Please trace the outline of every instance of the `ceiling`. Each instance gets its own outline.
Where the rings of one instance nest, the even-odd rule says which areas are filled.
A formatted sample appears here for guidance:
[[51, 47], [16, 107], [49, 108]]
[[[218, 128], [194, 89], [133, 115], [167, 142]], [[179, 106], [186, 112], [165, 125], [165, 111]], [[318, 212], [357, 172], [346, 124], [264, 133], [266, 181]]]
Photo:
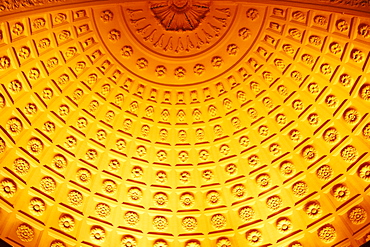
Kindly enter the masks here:
[[196, 1], [192, 0], [146, 1], [14, 1], [0, 1], [0, 222], [0, 238], [14, 246], [151, 246], [155, 247], [308, 246], [358, 246], [370, 240], [369, 218], [370, 146], [370, 62], [370, 8], [368, 2], [346, 1]]

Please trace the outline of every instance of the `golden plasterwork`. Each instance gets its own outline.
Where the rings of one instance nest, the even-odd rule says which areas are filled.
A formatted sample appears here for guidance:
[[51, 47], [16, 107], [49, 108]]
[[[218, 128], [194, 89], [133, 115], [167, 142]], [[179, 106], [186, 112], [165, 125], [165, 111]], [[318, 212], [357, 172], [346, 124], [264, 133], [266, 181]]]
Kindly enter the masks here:
[[370, 200], [369, 196], [370, 168], [370, 65], [370, 7], [367, 1], [247, 1], [206, 1], [184, 0], [154, 1], [0, 1], [0, 238], [15, 246], [131, 246], [152, 247], [325, 246], [358, 246], [370, 240]]

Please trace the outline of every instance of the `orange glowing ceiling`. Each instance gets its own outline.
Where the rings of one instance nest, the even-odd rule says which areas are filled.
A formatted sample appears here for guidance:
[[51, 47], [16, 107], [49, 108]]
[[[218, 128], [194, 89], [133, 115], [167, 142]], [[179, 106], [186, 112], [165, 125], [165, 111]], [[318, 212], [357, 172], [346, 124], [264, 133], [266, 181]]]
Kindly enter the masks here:
[[243, 1], [199, 1], [191, 0], [147, 1], [0, 1], [0, 223], [0, 238], [15, 246], [49, 246], [53, 247], [86, 246], [162, 247], [315, 246], [359, 246], [370, 239], [369, 217], [370, 145], [370, 7], [367, 1]]

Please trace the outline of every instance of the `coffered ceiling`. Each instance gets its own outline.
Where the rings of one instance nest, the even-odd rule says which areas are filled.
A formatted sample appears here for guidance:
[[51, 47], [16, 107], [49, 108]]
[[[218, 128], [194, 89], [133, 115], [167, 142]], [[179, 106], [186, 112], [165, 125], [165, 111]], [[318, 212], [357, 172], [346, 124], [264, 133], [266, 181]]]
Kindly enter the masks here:
[[0, 237], [13, 246], [63, 246], [186, 247], [277, 246], [358, 246], [370, 240], [370, 197], [370, 115], [370, 7], [367, 1], [210, 1], [181, 0], [157, 1], [14, 1], [0, 1], [0, 223]]

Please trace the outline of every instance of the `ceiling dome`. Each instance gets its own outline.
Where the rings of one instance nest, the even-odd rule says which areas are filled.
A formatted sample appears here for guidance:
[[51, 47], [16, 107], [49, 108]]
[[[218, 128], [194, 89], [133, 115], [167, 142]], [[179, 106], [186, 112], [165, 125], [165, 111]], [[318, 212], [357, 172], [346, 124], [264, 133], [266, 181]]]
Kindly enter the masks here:
[[22, 246], [135, 246], [152, 247], [311, 246], [358, 246], [370, 240], [369, 222], [370, 142], [370, 80], [369, 73], [370, 9], [367, 2], [355, 3], [328, 1], [208, 1], [182, 0], [156, 1], [46, 1], [0, 2], [0, 223], [0, 237], [10, 244]]

